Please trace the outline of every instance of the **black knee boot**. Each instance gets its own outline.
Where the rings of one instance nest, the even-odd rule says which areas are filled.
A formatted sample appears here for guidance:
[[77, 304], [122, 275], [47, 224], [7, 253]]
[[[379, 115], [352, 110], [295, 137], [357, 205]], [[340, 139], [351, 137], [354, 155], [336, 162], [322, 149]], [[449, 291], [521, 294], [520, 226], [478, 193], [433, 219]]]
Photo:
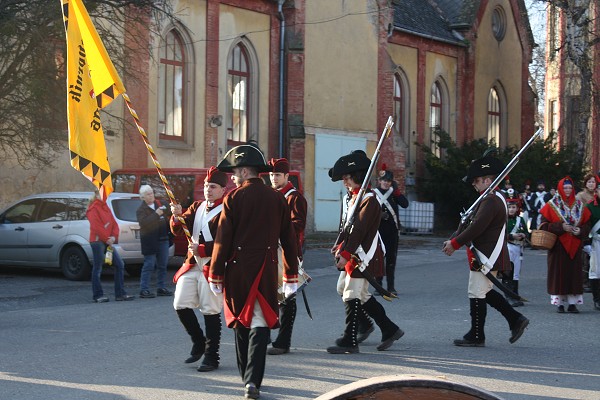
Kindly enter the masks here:
[[277, 338], [272, 344], [273, 348], [269, 349], [268, 354], [277, 355], [288, 353], [291, 343], [292, 332], [297, 311], [296, 298], [291, 300], [288, 300], [284, 303], [280, 305], [280, 326]]
[[206, 372], [214, 370], [218, 368], [220, 359], [219, 352], [222, 326], [221, 321], [221, 314], [215, 314], [213, 315], [204, 315], [206, 334], [206, 342], [204, 358], [197, 370], [201, 372]]
[[394, 342], [402, 337], [404, 333], [398, 326], [387, 317], [384, 307], [373, 297], [370, 297], [368, 301], [363, 304], [362, 306], [369, 316], [373, 319], [380, 329], [382, 333], [382, 338], [381, 343], [377, 346], [377, 350], [381, 351], [390, 347]]
[[[513, 279], [509, 277], [506, 277], [502, 279], [502, 283], [510, 290], [514, 293], [518, 295], [518, 282]], [[508, 303], [513, 307], [525, 306], [523, 302], [517, 299], [513, 299], [508, 296], [509, 295], [505, 295], [505, 297]]]
[[511, 344], [517, 341], [521, 336], [529, 323], [528, 319], [518, 312], [512, 307], [510, 305], [503, 296], [494, 290], [490, 290], [486, 295], [486, 302], [501, 313], [507, 321], [509, 325], [509, 329], [511, 330], [511, 336], [509, 340]]
[[600, 279], [591, 279], [589, 280], [593, 296], [594, 308], [600, 311]]
[[192, 355], [184, 361], [186, 363], [192, 363], [198, 361], [204, 353], [205, 349], [205, 339], [204, 334], [198, 322], [198, 320], [193, 309], [186, 308], [184, 309], [176, 310], [178, 316], [185, 329], [190, 336], [193, 344], [190, 354]]
[[344, 302], [346, 319], [345, 320], [345, 327], [344, 334], [341, 339], [336, 340], [336, 345], [327, 348], [327, 352], [333, 354], [341, 354], [358, 353], [359, 351], [357, 339], [357, 335], [358, 315], [360, 303], [360, 299], [352, 299]]
[[386, 265], [386, 274], [387, 290], [393, 294], [397, 294], [397, 291], [395, 287], [395, 269], [396, 267], [395, 263], [389, 263], [387, 264]]
[[366, 340], [369, 336], [374, 330], [373, 323], [371, 319], [364, 309], [362, 305], [359, 305], [358, 317], [357, 342], [361, 343]]
[[464, 347], [485, 347], [485, 336], [484, 329], [487, 312], [486, 299], [480, 299], [470, 298], [470, 305], [471, 327], [468, 333], [464, 335], [462, 339], [458, 339], [454, 340], [454, 345]]

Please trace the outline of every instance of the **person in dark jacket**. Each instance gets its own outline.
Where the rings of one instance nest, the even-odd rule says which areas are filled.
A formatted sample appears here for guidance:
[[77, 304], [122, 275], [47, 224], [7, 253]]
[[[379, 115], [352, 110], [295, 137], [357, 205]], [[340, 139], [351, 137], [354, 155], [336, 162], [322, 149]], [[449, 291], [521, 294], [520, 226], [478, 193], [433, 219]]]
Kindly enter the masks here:
[[[505, 196], [495, 187], [479, 204], [474, 210], [471, 223], [453, 238], [444, 242], [442, 251], [449, 256], [462, 246], [473, 244], [473, 250], [467, 246], [467, 252], [470, 269], [468, 291], [470, 302], [471, 328], [462, 338], [454, 340], [454, 345], [466, 347], [485, 347], [485, 335], [484, 328], [488, 304], [499, 311], [507, 321], [511, 332], [509, 340], [511, 344], [519, 339], [528, 325], [529, 320], [513, 308], [499, 292], [493, 290], [493, 284], [484, 273], [491, 272], [495, 276], [498, 271], [509, 271], [511, 267], [507, 245], [507, 206]], [[486, 156], [472, 162], [467, 175], [462, 181], [471, 184], [480, 195], [489, 187], [497, 175], [504, 170], [504, 166], [500, 160], [490, 156]], [[476, 257], [481, 261], [482, 265], [476, 262]]]
[[337, 268], [340, 272], [337, 285], [337, 290], [342, 299], [345, 309], [345, 327], [343, 335], [335, 341], [335, 345], [327, 348], [327, 352], [333, 354], [350, 354], [359, 352], [358, 329], [359, 322], [366, 317], [363, 311], [376, 322], [382, 333], [381, 343], [376, 347], [381, 352], [391, 346], [405, 334], [387, 315], [384, 308], [369, 292], [369, 282], [359, 270], [376, 277], [383, 275], [384, 254], [378, 229], [381, 218], [381, 208], [372, 191], [367, 189], [359, 204], [355, 202], [371, 161], [362, 150], [357, 150], [338, 159], [328, 173], [333, 182], [343, 180], [345, 186], [351, 193], [346, 212], [342, 212], [341, 227], [350, 218], [349, 214], [353, 212], [353, 224], [351, 228], [345, 229], [339, 237], [332, 250]]
[[140, 236], [142, 251], [144, 258], [140, 280], [140, 298], [152, 298], [156, 296], [151, 292], [149, 286], [152, 273], [156, 268], [157, 271], [157, 290], [156, 295], [161, 296], [173, 296], [172, 292], [166, 288], [166, 278], [170, 244], [169, 239], [169, 221], [170, 213], [166, 206], [162, 205], [155, 197], [153, 189], [148, 185], [142, 185], [139, 192], [142, 203], [136, 213], [137, 219], [140, 226]]
[[[104, 200], [100, 196], [98, 191], [95, 191], [89, 203], [86, 215], [90, 225], [90, 234], [89, 241], [92, 248], [93, 256], [92, 282], [93, 300], [98, 303], [108, 302], [109, 298], [105, 296], [102, 287], [100, 280], [106, 252], [108, 247], [118, 242], [119, 234], [119, 227], [110, 209]], [[114, 278], [115, 301], [129, 301], [134, 299], [134, 296], [128, 295], [124, 288], [124, 264], [117, 250], [113, 248], [112, 259], [112, 264], [115, 267]]]
[[[399, 238], [398, 236], [401, 222], [399, 216], [399, 207], [406, 208], [409, 206], [409, 201], [400, 191], [396, 183], [393, 178], [393, 172], [387, 169], [384, 163], [378, 177], [378, 187], [372, 191], [381, 205], [381, 220], [379, 226], [379, 232], [384, 244], [386, 250], [385, 261], [385, 273], [387, 286], [387, 290], [393, 294], [397, 294], [395, 283], [395, 272]], [[384, 283], [382, 277], [377, 279], [380, 284]]]
[[257, 399], [260, 395], [260, 389], [264, 375], [270, 330], [279, 327], [278, 291], [278, 246], [281, 242], [284, 265], [282, 286], [286, 297], [295, 292], [298, 284], [298, 261], [296, 237], [291, 220], [289, 208], [283, 194], [264, 184], [258, 173], [269, 171], [265, 158], [258, 148], [250, 144], [233, 147], [218, 165], [220, 171], [233, 173], [232, 179], [237, 187], [225, 197], [214, 244], [208, 279], [212, 291], [216, 294], [224, 293], [224, 313], [227, 326], [234, 329], [238, 369], [245, 386], [245, 398]]

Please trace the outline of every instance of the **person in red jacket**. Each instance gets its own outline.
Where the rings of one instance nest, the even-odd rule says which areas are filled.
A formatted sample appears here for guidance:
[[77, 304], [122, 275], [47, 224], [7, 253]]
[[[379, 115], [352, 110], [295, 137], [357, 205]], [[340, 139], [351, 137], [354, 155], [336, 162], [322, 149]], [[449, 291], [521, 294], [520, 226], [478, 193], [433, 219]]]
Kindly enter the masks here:
[[[90, 226], [90, 234], [89, 241], [92, 248], [93, 256], [92, 282], [93, 300], [98, 303], [108, 302], [109, 298], [104, 295], [100, 279], [105, 258], [105, 254], [108, 247], [118, 242], [119, 228], [117, 223], [113, 215], [105, 201], [101, 199], [98, 191], [95, 192], [91, 199], [86, 213]], [[115, 267], [114, 278], [115, 301], [129, 301], [134, 299], [134, 296], [127, 295], [124, 288], [124, 264], [119, 254], [113, 246], [112, 263]]]

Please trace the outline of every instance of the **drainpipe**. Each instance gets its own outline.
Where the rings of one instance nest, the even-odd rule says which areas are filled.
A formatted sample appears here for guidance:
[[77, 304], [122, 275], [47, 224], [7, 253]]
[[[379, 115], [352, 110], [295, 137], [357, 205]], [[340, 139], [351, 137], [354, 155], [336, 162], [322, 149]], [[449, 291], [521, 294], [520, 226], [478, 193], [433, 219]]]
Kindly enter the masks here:
[[284, 57], [285, 55], [285, 19], [282, 11], [282, 7], [285, 0], [278, 0], [278, 15], [280, 22], [280, 53], [279, 80], [280, 84], [279, 89], [279, 156], [280, 158], [284, 156], [283, 150], [284, 136], [284, 79], [285, 61]]

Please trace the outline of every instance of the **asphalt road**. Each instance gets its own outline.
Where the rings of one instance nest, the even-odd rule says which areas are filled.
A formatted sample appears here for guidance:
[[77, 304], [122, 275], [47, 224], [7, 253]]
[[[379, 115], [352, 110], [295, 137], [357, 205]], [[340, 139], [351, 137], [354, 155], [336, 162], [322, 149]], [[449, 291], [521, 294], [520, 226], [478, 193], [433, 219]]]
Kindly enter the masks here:
[[[558, 314], [550, 304], [545, 288], [546, 256], [544, 251], [526, 250], [520, 290], [531, 301], [520, 310], [531, 320], [530, 327], [516, 344], [508, 343], [510, 333], [504, 319], [493, 309], [488, 310], [485, 348], [460, 348], [452, 345], [452, 340], [462, 336], [469, 328], [469, 313], [466, 295], [467, 271], [464, 250], [447, 257], [441, 251], [442, 238], [403, 238], [398, 257], [397, 286], [400, 298], [390, 303], [382, 301], [390, 317], [407, 333], [387, 351], [378, 352], [375, 348], [380, 338], [378, 330], [360, 348], [360, 353], [352, 355], [328, 355], [325, 350], [343, 330], [343, 306], [335, 291], [336, 275], [327, 248], [312, 248], [307, 251], [305, 266], [314, 279], [307, 289], [314, 320], [309, 319], [303, 305], [299, 302], [291, 353], [281, 356], [269, 356], [260, 399], [311, 399], [329, 391], [364, 378], [401, 374], [416, 374], [445, 379], [482, 388], [504, 399], [600, 399], [600, 357], [599, 344], [600, 312], [593, 309], [590, 293], [586, 295], [580, 314]], [[27, 400], [41, 399], [80, 400], [136, 399], [140, 400], [187, 399], [230, 399], [243, 397], [242, 383], [237, 371], [232, 330], [223, 328], [221, 368], [211, 373], [198, 373], [193, 365], [183, 364], [191, 345], [172, 308], [172, 298], [136, 299], [131, 302], [114, 302], [110, 272], [103, 279], [105, 292], [111, 299], [110, 303], [98, 304], [91, 302], [91, 283], [67, 281], [57, 272], [1, 267], [0, 272], [0, 399]], [[126, 278], [129, 294], [139, 294], [138, 279]]]

